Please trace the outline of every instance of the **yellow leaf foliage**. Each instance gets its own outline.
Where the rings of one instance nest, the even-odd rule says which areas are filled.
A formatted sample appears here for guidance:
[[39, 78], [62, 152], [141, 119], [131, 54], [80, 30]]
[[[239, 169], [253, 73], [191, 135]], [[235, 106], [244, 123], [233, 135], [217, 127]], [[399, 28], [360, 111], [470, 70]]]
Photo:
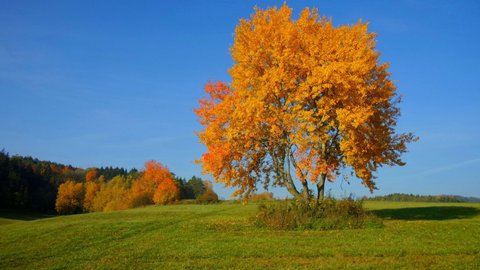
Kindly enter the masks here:
[[[204, 129], [198, 133], [201, 142], [207, 147], [207, 151], [198, 162], [203, 165], [203, 172], [212, 175], [217, 181], [239, 189], [234, 195], [247, 197], [254, 192], [258, 183], [285, 186], [295, 196], [310, 194], [308, 183], [316, 184], [322, 189], [325, 179], [333, 181], [342, 169], [348, 168], [371, 190], [375, 189], [374, 173], [382, 165], [404, 165], [399, 156], [406, 151], [406, 144], [416, 138], [410, 133], [396, 135], [395, 128], [400, 111], [397, 105], [400, 101], [388, 70], [388, 64], [379, 62], [380, 53], [375, 48], [375, 33], [369, 32], [367, 24], [360, 21], [355, 24], [335, 27], [330, 19], [320, 17], [316, 9], [304, 9], [297, 21], [292, 19], [292, 10], [285, 3], [281, 8], [257, 9], [250, 19], [241, 19], [236, 29], [231, 54], [235, 64], [229, 71], [232, 78], [231, 84], [220, 82], [209, 83], [205, 86], [206, 98], [200, 101], [199, 108], [195, 110]], [[301, 192], [297, 191], [292, 179], [296, 179], [304, 186]]]
[[127, 197], [129, 193], [129, 185], [127, 181], [124, 176], [118, 175], [106, 183], [101, 183], [99, 189], [96, 194], [93, 200], [92, 207], [93, 211], [98, 212], [106, 211], [121, 210], [129, 208], [127, 201]]
[[71, 180], [69, 180], [59, 186], [56, 201], [55, 207], [56, 211], [60, 214], [73, 214], [82, 212], [84, 192], [82, 183], [77, 183]]
[[83, 203], [83, 207], [84, 211], [89, 212], [93, 212], [94, 210], [93, 203], [96, 195], [99, 190], [99, 184], [92, 180], [91, 181], [87, 181], [84, 185], [85, 189], [85, 194]]

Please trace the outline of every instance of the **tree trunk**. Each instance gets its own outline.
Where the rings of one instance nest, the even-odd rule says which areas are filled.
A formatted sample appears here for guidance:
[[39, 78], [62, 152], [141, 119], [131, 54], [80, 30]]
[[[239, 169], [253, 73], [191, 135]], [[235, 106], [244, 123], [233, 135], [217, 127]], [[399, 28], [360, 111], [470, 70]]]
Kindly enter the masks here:
[[325, 174], [321, 174], [320, 178], [320, 182], [317, 183], [317, 203], [319, 203], [320, 204], [324, 199], [325, 186], [326, 178], [327, 175]]
[[302, 181], [302, 190], [299, 191], [295, 186], [293, 179], [290, 174], [286, 174], [284, 175], [285, 179], [285, 186], [290, 193], [296, 200], [301, 202], [307, 205], [310, 203], [311, 199], [310, 192], [307, 181]]
[[306, 205], [309, 205], [311, 197], [310, 198], [310, 193], [307, 180], [301, 182], [303, 187], [302, 191], [303, 201]]

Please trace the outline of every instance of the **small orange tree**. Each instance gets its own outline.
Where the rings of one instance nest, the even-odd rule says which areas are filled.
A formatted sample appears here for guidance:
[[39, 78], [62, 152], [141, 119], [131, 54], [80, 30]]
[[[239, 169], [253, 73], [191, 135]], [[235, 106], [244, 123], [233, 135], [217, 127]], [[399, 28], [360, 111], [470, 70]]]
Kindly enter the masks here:
[[117, 175], [105, 184], [102, 180], [99, 185], [99, 189], [96, 193], [91, 206], [92, 210], [97, 212], [106, 211], [121, 210], [129, 208], [129, 205], [127, 201], [130, 190], [129, 189], [129, 184], [126, 178], [121, 175]]
[[74, 182], [74, 181], [69, 180], [59, 186], [56, 200], [55, 207], [56, 211], [60, 214], [70, 214], [81, 213], [83, 208], [83, 201], [84, 195], [83, 184]]
[[91, 182], [96, 180], [97, 176], [97, 171], [95, 169], [91, 169], [90, 171], [89, 169], [85, 176], [85, 182]]
[[229, 70], [232, 80], [230, 84], [219, 82], [206, 84], [205, 90], [207, 98], [201, 100], [199, 108], [195, 110], [204, 129], [198, 133], [201, 142], [206, 145], [207, 151], [199, 161], [203, 168], [203, 172], [212, 175], [216, 181], [239, 188], [234, 194], [248, 199], [260, 182], [267, 188], [270, 184], [285, 186], [292, 195], [299, 200], [310, 202], [313, 193], [310, 184], [317, 188], [317, 201], [323, 200], [326, 180], [333, 181], [347, 167], [371, 191], [375, 189], [374, 174], [382, 165], [404, 165], [400, 157], [406, 150], [406, 144], [416, 139], [412, 133], [396, 134], [395, 129], [400, 112], [397, 106], [400, 101], [394, 84], [390, 79], [387, 63], [380, 63], [380, 54], [375, 48], [375, 34], [368, 31], [368, 25], [360, 21], [356, 24], [334, 27], [331, 20], [319, 17], [317, 9], [304, 9], [297, 21], [291, 19], [292, 10], [285, 4], [280, 9], [274, 8], [265, 10], [257, 9], [250, 19], [242, 19], [236, 29], [231, 54], [235, 65]]
[[99, 184], [95, 181], [97, 181], [97, 174], [96, 170], [89, 170], [86, 174], [85, 178], [84, 191], [85, 192], [83, 204], [83, 210], [87, 212], [92, 212], [94, 211], [93, 204], [96, 194], [99, 190], [100, 189]]
[[159, 184], [153, 196], [153, 200], [155, 204], [166, 204], [174, 202], [180, 199], [180, 190], [176, 183], [170, 178], [166, 178]]
[[100, 188], [99, 184], [94, 181], [89, 181], [84, 184], [85, 192], [83, 204], [83, 207], [84, 211], [89, 212], [94, 212], [93, 203], [98, 191], [100, 190]]
[[[134, 207], [156, 203], [164, 203], [169, 202], [172, 195], [174, 200], [179, 194], [179, 190], [178, 188], [172, 179], [172, 175], [167, 166], [165, 166], [153, 160], [145, 162], [145, 170], [140, 178], [134, 182], [133, 182], [130, 194], [130, 203], [132, 207]], [[160, 195], [160, 193], [164, 191], [170, 194]], [[157, 199], [153, 198], [155, 194]], [[167, 181], [164, 185], [161, 184]]]

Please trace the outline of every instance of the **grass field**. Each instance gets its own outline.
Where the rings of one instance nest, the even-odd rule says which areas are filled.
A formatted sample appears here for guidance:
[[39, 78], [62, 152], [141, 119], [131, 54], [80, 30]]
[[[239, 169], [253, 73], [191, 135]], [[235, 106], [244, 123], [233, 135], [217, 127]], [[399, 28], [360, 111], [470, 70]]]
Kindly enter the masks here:
[[251, 220], [257, 209], [257, 205], [251, 204], [244, 206], [237, 204], [157, 206], [114, 212], [52, 217], [7, 211], [0, 211], [0, 269], [231, 269], [315, 269], [344, 268], [367, 269], [420, 269], [424, 268], [447, 269], [480, 269], [480, 203], [416, 203], [394, 202], [365, 202], [366, 207], [385, 219], [384, 228], [322, 231], [272, 231], [253, 226]]

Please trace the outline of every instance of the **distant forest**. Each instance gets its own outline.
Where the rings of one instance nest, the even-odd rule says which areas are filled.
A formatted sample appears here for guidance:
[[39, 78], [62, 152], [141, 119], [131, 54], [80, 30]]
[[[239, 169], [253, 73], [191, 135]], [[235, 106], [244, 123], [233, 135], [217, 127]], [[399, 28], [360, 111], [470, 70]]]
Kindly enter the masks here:
[[371, 197], [365, 197], [364, 200], [385, 201], [400, 201], [421, 202], [480, 202], [480, 198], [472, 197], [466, 197], [455, 195], [419, 195], [399, 193], [393, 193], [388, 195]]
[[[143, 172], [135, 169], [127, 170], [123, 168], [115, 167], [110, 167], [90, 168], [84, 169], [49, 161], [43, 161], [27, 156], [10, 155], [3, 149], [0, 153], [0, 208], [15, 209], [25, 209], [48, 213], [54, 213], [57, 195], [59, 186], [67, 182], [85, 183], [89, 171], [96, 171], [96, 177], [105, 183], [119, 176], [125, 179], [138, 179], [142, 176]], [[206, 190], [205, 181], [195, 176], [188, 180], [177, 176], [171, 172], [171, 178], [175, 181], [176, 185], [179, 189], [179, 199], [196, 199]]]
[[[145, 181], [144, 172], [136, 169], [127, 170], [119, 167], [105, 167], [84, 169], [49, 161], [42, 161], [35, 158], [15, 155], [11, 156], [3, 150], [0, 153], [0, 208], [9, 209], [25, 209], [47, 213], [55, 213], [57, 196], [60, 186], [75, 183], [87, 184], [93, 172], [97, 185], [96, 190], [105, 192], [96, 192], [101, 195], [113, 197], [109, 199], [98, 198], [99, 209], [82, 211], [102, 211], [102, 209], [123, 209], [130, 206], [112, 206], [112, 198], [115, 197], [123, 203], [126, 195], [144, 196], [137, 189], [137, 194], [127, 193], [133, 187], [132, 183], [137, 182], [137, 187]], [[194, 199], [209, 201], [213, 192], [211, 184], [194, 175], [188, 180], [178, 177], [166, 169], [178, 190], [175, 200]], [[480, 202], [480, 198], [466, 197], [451, 195], [419, 195], [396, 193], [383, 196], [365, 197], [364, 200], [391, 201], [434, 202]], [[150, 198], [144, 202], [132, 202], [136, 205], [144, 205], [153, 203], [150, 193]], [[116, 193], [120, 192], [117, 187], [119, 183], [124, 186], [122, 196]], [[219, 200], [215, 193], [213, 201]], [[273, 194], [269, 193], [269, 198], [273, 198]], [[76, 210], [72, 212], [82, 212]], [[251, 200], [256, 201], [255, 197]]]

